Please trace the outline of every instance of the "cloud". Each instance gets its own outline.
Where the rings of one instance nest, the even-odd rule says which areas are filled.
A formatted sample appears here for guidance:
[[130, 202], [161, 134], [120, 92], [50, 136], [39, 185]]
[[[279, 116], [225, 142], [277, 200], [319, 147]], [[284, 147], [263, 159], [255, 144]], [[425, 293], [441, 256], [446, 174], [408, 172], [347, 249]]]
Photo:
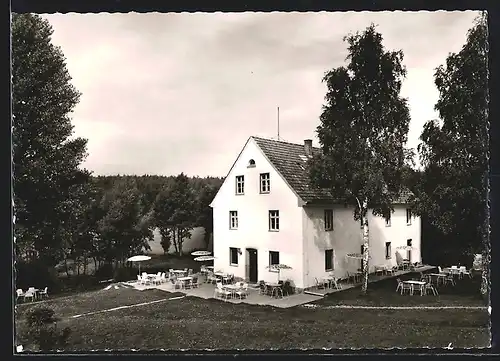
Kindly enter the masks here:
[[412, 119], [408, 145], [416, 147], [423, 122], [437, 116], [433, 109], [438, 95], [433, 83], [434, 69], [444, 62], [448, 53], [458, 51], [465, 41], [466, 32], [471, 27], [476, 12], [430, 12], [265, 13], [163, 14], [59, 14], [45, 15], [54, 28], [53, 41], [62, 48], [75, 86], [83, 93], [82, 98], [73, 115], [76, 135], [88, 138], [89, 156], [84, 165], [98, 174], [176, 174], [182, 172], [192, 175], [225, 175], [247, 138], [252, 135], [275, 137], [277, 130], [277, 107], [280, 106], [280, 136], [289, 141], [298, 142], [314, 136], [326, 89], [321, 80], [325, 71], [343, 64], [347, 53], [342, 38], [350, 32], [361, 31], [374, 22], [383, 35], [386, 48], [404, 51], [408, 75], [401, 92], [409, 99]]

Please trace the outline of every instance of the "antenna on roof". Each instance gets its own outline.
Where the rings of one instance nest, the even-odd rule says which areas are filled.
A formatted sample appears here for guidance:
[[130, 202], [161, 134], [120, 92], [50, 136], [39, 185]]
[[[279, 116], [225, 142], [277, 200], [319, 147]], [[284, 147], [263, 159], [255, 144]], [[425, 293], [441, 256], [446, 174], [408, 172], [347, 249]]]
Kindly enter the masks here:
[[278, 141], [280, 137], [279, 136], [279, 105], [277, 108], [277, 135]]

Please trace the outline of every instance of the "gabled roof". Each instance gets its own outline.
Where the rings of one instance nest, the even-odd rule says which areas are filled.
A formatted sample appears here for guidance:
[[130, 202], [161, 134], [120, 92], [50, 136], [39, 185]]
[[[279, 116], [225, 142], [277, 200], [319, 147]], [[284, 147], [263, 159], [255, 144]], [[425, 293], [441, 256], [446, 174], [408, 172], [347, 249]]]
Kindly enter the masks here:
[[[312, 186], [306, 169], [307, 157], [305, 150], [304, 145], [269, 139], [252, 136], [252, 137], [264, 154], [293, 190], [305, 203], [326, 202], [336, 203], [338, 202], [329, 190], [325, 189], [321, 189]], [[399, 199], [394, 202], [397, 204], [402, 204], [406, 203], [411, 193], [408, 191], [404, 191]], [[321, 152], [320, 148], [312, 147], [313, 154], [317, 154]]]

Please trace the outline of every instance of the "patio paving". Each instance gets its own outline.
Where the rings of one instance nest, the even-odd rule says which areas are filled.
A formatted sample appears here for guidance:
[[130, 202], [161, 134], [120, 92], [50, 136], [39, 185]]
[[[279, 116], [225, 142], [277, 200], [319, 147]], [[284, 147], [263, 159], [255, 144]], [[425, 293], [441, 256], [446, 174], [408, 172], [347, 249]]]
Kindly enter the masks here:
[[[281, 298], [272, 298], [272, 297], [260, 294], [258, 289], [249, 287], [247, 297], [242, 299], [234, 298], [222, 301], [234, 303], [236, 304], [241, 303], [272, 306], [282, 308], [288, 308], [319, 300], [324, 296], [319, 296], [302, 293], [292, 295]], [[174, 289], [174, 287], [171, 283], [167, 283], [159, 285], [140, 285], [133, 281], [127, 284], [133, 285], [138, 290], [157, 289], [169, 292], [180, 292], [188, 296], [196, 297], [206, 299], [215, 298], [214, 292], [215, 288], [215, 285], [207, 283], [200, 283], [198, 288], [190, 289]]]
[[[424, 266], [417, 268], [414, 270], [399, 270], [395, 272], [391, 275], [375, 274], [373, 273], [369, 275], [368, 283], [375, 283], [383, 280], [400, 277], [401, 276], [412, 273], [425, 272], [436, 269], [435, 266], [424, 265]], [[317, 295], [321, 297], [333, 293], [340, 292], [360, 286], [361, 284], [360, 282], [356, 283], [348, 283], [342, 282], [342, 289], [334, 289], [330, 288], [324, 289], [320, 289], [314, 288], [303, 293]]]
[[[242, 299], [236, 298], [221, 301], [235, 303], [242, 303], [272, 306], [282, 308], [288, 308], [305, 304], [322, 299], [327, 294], [344, 291], [356, 287], [361, 283], [353, 284], [349, 284], [343, 283], [341, 289], [318, 289], [314, 288], [311, 290], [279, 298], [275, 298], [260, 294], [258, 288], [249, 287], [247, 297]], [[138, 290], [157, 289], [169, 292], [179, 292], [188, 296], [206, 299], [215, 298], [214, 292], [215, 285], [208, 283], [203, 283], [204, 279], [202, 276], [198, 288], [190, 289], [174, 289], [174, 287], [170, 282], [158, 285], [141, 285], [134, 281], [126, 283]], [[369, 283], [377, 282], [385, 279], [398, 277], [409, 273], [420, 272], [424, 272], [436, 268], [432, 266], [424, 266], [412, 271], [408, 270], [394, 272], [394, 275], [381, 275], [369, 274]]]

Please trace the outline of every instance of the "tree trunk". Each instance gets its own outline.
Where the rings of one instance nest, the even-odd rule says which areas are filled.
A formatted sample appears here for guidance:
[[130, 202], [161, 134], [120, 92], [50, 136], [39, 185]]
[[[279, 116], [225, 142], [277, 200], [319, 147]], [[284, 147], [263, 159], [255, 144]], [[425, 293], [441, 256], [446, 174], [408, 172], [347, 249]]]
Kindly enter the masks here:
[[368, 219], [367, 200], [365, 199], [362, 205], [362, 209], [360, 210], [362, 219], [363, 229], [363, 254], [362, 285], [361, 291], [365, 294], [367, 291], [369, 271], [369, 230]]
[[173, 229], [172, 232], [172, 239], [174, 246], [175, 253], [178, 255], [179, 253], [177, 241], [177, 237], [178, 233], [176, 229]]
[[184, 229], [180, 228], [182, 229], [179, 229], [179, 235], [178, 239], [179, 245], [179, 256], [182, 256], [183, 254], [182, 246], [183, 244], [183, 239]]
[[64, 263], [65, 267], [65, 271], [69, 279], [70, 276], [69, 269], [69, 267], [67, 262], [67, 258], [65, 256]]
[[485, 244], [483, 248], [482, 257], [482, 269], [481, 267], [482, 278], [480, 292], [484, 299], [489, 300], [489, 272], [490, 274], [489, 267], [489, 248], [485, 241]]

